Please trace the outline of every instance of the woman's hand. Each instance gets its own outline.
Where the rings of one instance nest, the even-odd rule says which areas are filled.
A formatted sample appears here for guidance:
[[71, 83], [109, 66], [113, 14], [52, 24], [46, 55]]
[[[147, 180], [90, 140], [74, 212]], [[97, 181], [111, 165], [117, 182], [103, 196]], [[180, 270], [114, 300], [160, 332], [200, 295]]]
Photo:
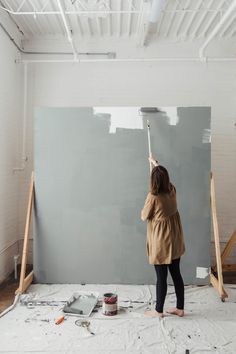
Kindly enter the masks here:
[[150, 157], [148, 158], [150, 163], [151, 163], [155, 166], [158, 166], [159, 164], [159, 162], [155, 160], [152, 156], [148, 156]]

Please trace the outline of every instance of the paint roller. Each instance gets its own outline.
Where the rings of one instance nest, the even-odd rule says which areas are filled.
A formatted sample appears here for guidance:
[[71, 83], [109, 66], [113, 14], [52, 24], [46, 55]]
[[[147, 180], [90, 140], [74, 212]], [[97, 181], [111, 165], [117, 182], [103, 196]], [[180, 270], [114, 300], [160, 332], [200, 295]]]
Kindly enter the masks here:
[[[151, 145], [150, 130], [150, 123], [148, 119], [147, 121], [147, 127], [148, 139], [148, 143], [149, 157], [152, 157]], [[152, 168], [152, 164], [153, 163], [149, 162], [150, 169], [150, 173], [151, 175]]]
[[[157, 107], [142, 107], [139, 109], [139, 113], [144, 116], [146, 115], [162, 113], [160, 114], [166, 114], [166, 112], [162, 110]], [[152, 157], [151, 145], [150, 130], [150, 123], [148, 119], [147, 120], [147, 124], [148, 142], [149, 156]], [[150, 161], [150, 175], [152, 170], [152, 165]]]
[[[144, 115], [147, 114], [154, 114], [164, 112], [157, 107], [141, 107], [140, 109], [140, 113]], [[150, 123], [148, 119], [147, 120], [147, 124], [148, 142], [149, 156], [152, 157], [151, 145], [150, 130]], [[150, 175], [152, 170], [152, 165], [150, 161]]]
[[145, 114], [152, 113], [158, 113], [162, 111], [156, 107], [141, 107], [140, 110], [140, 112]]

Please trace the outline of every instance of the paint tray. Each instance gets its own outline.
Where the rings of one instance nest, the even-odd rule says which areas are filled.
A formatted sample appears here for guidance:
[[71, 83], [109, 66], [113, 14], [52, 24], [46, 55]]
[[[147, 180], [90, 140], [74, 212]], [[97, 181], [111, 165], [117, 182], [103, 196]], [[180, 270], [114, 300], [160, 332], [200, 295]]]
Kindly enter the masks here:
[[67, 313], [67, 314], [79, 316], [84, 317], [89, 317], [91, 314], [96, 305], [98, 300], [99, 294], [98, 292], [81, 292], [83, 291], [75, 293], [73, 295], [67, 302], [63, 308], [63, 312]]

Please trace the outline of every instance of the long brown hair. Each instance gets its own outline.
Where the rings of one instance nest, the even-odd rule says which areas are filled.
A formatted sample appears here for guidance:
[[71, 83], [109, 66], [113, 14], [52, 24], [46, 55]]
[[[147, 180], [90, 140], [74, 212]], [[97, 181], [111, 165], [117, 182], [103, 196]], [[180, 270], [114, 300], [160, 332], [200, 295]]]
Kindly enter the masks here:
[[160, 193], [170, 193], [171, 189], [172, 189], [172, 185], [170, 182], [169, 175], [167, 169], [163, 166], [159, 165], [159, 166], [154, 167], [151, 174], [150, 189], [151, 194], [156, 195], [157, 195]]

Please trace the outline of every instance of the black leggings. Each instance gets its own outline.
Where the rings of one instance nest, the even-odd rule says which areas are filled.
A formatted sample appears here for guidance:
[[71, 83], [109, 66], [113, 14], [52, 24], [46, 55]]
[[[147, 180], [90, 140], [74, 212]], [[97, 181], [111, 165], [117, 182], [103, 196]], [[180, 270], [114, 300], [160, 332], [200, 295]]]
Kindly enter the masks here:
[[184, 285], [180, 270], [179, 263], [180, 265], [180, 258], [174, 260], [173, 259], [171, 264], [155, 265], [154, 265], [156, 272], [157, 277], [156, 290], [156, 311], [160, 313], [163, 313], [163, 308], [167, 291], [167, 283], [168, 267], [170, 272], [174, 284], [177, 300], [177, 306], [176, 304], [177, 309], [184, 309]]

